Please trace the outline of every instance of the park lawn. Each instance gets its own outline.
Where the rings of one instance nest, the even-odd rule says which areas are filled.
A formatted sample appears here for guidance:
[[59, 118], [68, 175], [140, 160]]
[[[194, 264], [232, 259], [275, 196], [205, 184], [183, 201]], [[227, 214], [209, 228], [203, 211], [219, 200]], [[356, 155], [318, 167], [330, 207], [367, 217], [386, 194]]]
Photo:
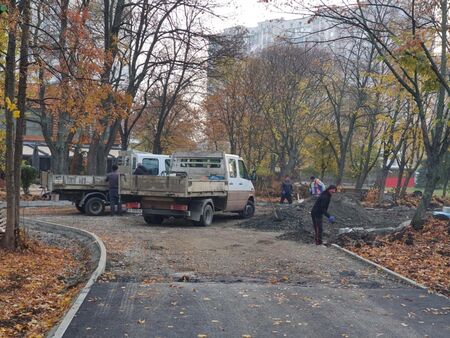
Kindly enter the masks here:
[[58, 321], [68, 308], [80, 288], [79, 284], [74, 286], [67, 283], [75, 273], [80, 271], [80, 262], [74, 258], [70, 252], [58, 248], [46, 246], [33, 242], [24, 251], [10, 252], [0, 249], [0, 337], [43, 337]]
[[[423, 188], [409, 187], [407, 189], [407, 193], [413, 193], [415, 191], [422, 191], [422, 193], [424, 189]], [[443, 189], [436, 189], [433, 194], [433, 195], [438, 197], [442, 197], [443, 191]], [[447, 197], [449, 194], [449, 192], [447, 192]]]
[[450, 296], [450, 221], [443, 220], [429, 219], [421, 231], [416, 231], [410, 227], [406, 229], [403, 233], [388, 236], [378, 237], [375, 245], [366, 244], [359, 247], [346, 247], [357, 254], [424, 285], [433, 290], [441, 293]]

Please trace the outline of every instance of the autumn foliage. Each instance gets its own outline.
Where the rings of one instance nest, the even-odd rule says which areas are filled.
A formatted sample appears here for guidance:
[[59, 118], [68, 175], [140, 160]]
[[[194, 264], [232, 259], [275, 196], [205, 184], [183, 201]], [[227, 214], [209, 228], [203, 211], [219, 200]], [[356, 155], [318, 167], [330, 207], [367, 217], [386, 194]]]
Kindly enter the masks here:
[[71, 278], [80, 268], [79, 264], [67, 250], [35, 244], [31, 244], [31, 248], [21, 252], [9, 252], [0, 250], [1, 263], [0, 268], [0, 337], [44, 337], [45, 333], [56, 324], [66, 309], [70, 306], [72, 299], [79, 289], [78, 285], [68, 285], [67, 280]]
[[432, 289], [448, 296], [450, 295], [450, 222], [437, 220], [432, 219], [428, 221], [421, 231], [416, 231], [411, 228], [409, 228], [403, 233], [377, 239], [376, 245], [364, 245], [359, 248], [351, 247], [349, 249], [366, 258]]

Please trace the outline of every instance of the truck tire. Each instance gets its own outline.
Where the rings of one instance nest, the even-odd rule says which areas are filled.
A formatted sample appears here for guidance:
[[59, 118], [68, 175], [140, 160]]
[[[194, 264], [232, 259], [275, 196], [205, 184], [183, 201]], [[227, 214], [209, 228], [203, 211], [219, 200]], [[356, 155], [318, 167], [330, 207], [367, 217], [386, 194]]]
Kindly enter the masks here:
[[201, 226], [207, 226], [211, 225], [213, 220], [214, 212], [212, 205], [208, 203], [209, 204], [205, 204], [203, 208], [202, 214], [200, 217], [200, 221], [196, 221], [195, 224]]
[[75, 206], [76, 208], [79, 212], [84, 214], [86, 212], [85, 210], [85, 206], [86, 205], [80, 206], [79, 202], [80, 204], [79, 200], [78, 202], [75, 202]]
[[103, 199], [102, 199], [98, 197], [92, 197], [87, 200], [87, 201], [84, 206], [85, 212], [87, 215], [92, 216], [98, 216], [103, 214], [105, 209], [105, 205]]
[[254, 201], [248, 200], [247, 203], [242, 212], [240, 212], [240, 216], [245, 219], [250, 218], [254, 215], [255, 211]]
[[145, 215], [144, 218], [145, 222], [150, 225], [152, 224], [155, 225], [160, 225], [164, 221], [164, 217], [160, 215]]

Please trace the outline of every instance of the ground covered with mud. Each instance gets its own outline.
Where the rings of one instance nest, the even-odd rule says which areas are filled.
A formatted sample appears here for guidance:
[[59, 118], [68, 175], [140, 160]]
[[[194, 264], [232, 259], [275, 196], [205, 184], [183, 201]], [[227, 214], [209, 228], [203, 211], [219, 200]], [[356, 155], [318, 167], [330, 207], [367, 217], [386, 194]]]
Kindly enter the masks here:
[[[413, 208], [402, 206], [379, 209], [363, 207], [359, 201], [349, 194], [337, 193], [333, 195], [328, 212], [332, 215], [336, 217], [336, 222], [330, 225], [324, 217], [324, 240], [333, 241], [336, 237], [340, 228], [375, 228], [396, 227], [401, 223], [411, 218], [414, 212]], [[285, 204], [279, 204], [263, 203], [257, 207], [265, 211], [246, 221], [241, 224], [242, 227], [270, 231], [276, 230], [286, 232], [279, 237], [282, 239], [294, 240], [306, 243], [312, 243], [314, 232], [310, 212], [315, 201], [313, 198], [309, 198], [300, 203], [295, 203], [291, 205]]]

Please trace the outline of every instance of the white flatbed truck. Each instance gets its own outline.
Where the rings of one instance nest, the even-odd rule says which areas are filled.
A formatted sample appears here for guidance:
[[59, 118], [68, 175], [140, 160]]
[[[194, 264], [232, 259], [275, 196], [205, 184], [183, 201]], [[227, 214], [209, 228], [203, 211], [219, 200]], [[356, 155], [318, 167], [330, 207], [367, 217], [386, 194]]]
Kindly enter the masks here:
[[199, 225], [206, 226], [211, 224], [215, 211], [239, 213], [244, 218], [253, 217], [255, 210], [255, 190], [242, 158], [236, 155], [226, 154], [222, 152], [176, 152], [172, 155], [170, 171], [161, 176], [121, 176], [120, 185], [120, 193], [126, 195], [139, 196], [144, 219], [149, 224], [161, 224], [165, 218], [172, 217], [190, 219]]

